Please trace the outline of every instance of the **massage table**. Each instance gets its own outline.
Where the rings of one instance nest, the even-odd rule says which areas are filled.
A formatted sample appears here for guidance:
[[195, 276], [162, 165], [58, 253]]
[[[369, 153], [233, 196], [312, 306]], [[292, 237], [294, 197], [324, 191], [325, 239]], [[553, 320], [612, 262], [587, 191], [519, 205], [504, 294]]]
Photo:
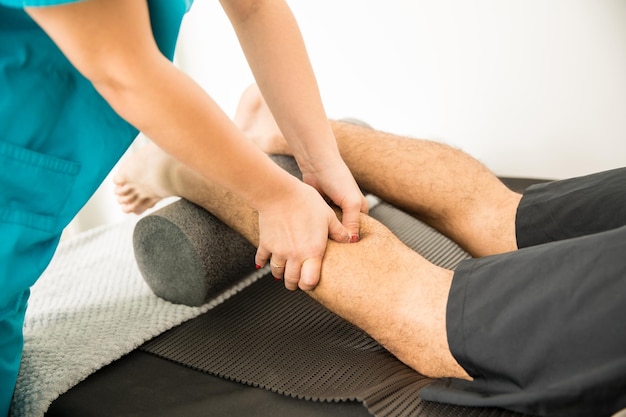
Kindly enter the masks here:
[[[290, 292], [274, 282], [267, 269], [249, 272], [219, 283], [201, 304], [193, 306], [173, 303], [158, 296], [139, 270], [138, 233], [140, 222], [158, 220], [160, 210], [146, 216], [91, 230], [61, 243], [53, 262], [33, 289], [25, 330], [24, 358], [10, 416], [48, 417], [131, 416], [328, 416], [519, 417], [523, 415], [502, 409], [471, 408], [421, 401], [418, 391], [432, 381], [402, 364], [366, 334], [320, 306], [302, 292]], [[463, 250], [430, 227], [371, 195], [371, 215], [387, 225], [402, 241], [436, 264], [451, 268], [468, 256]], [[224, 234], [229, 241], [241, 238], [214, 218], [202, 219], [212, 232]], [[200, 210], [195, 214], [186, 212], [187, 219], [210, 215], [182, 199], [170, 205], [178, 210]], [[502, 178], [511, 189], [522, 190], [538, 180]], [[232, 255], [226, 250], [216, 262], [231, 262]], [[238, 274], [236, 265], [229, 274]]]

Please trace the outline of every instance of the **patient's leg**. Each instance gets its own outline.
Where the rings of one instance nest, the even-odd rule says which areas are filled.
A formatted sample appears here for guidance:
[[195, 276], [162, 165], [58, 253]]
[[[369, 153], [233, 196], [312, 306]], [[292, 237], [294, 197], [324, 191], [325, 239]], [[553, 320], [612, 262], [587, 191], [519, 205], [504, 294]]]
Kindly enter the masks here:
[[361, 187], [423, 220], [452, 239], [474, 256], [483, 256], [517, 249], [515, 234], [515, 214], [522, 196], [511, 191], [482, 164], [465, 153], [444, 144], [423, 140], [406, 138], [344, 123], [333, 123], [333, 128], [343, 157]]
[[[451, 376], [469, 378], [450, 353], [447, 342], [445, 318], [447, 298], [453, 273], [433, 265], [403, 244], [381, 224], [363, 214], [360, 243], [340, 244], [329, 241], [322, 267], [320, 283], [309, 295], [334, 312], [360, 327], [407, 364], [423, 374], [433, 377]], [[141, 158], [155, 158], [155, 152], [161, 152], [153, 145], [148, 145], [125, 163], [117, 180], [130, 184], [140, 184], [147, 189], [160, 190], [161, 194], [181, 196], [207, 209], [239, 232], [254, 245], [258, 244], [257, 214], [234, 195], [205, 182], [192, 171], [172, 160], [154, 166], [166, 171], [155, 174], [143, 169], [132, 170], [130, 166], [139, 167], [147, 166]], [[162, 153], [161, 161], [170, 157]]]
[[[408, 138], [382, 132], [347, 123], [331, 122], [342, 156], [362, 189], [372, 193], [422, 219], [458, 243], [474, 256], [482, 256], [517, 249], [515, 237], [515, 215], [521, 196], [510, 191], [479, 161], [458, 150], [443, 144], [430, 141]], [[289, 149], [256, 87], [252, 85], [242, 96], [235, 120], [251, 139], [267, 153], [290, 154]]]

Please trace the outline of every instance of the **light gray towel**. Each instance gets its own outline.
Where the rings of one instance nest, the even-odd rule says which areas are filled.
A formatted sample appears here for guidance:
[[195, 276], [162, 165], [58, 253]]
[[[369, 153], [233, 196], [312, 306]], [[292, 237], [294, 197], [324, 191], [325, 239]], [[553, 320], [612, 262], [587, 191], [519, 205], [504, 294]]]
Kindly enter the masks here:
[[266, 271], [255, 272], [202, 307], [191, 307], [173, 304], [155, 296], [142, 279], [135, 262], [132, 246], [132, 235], [136, 220], [132, 219], [122, 223], [95, 229], [61, 243], [51, 264], [33, 288], [24, 328], [25, 344], [22, 362], [10, 413], [11, 417], [42, 417], [52, 401], [97, 370], [130, 352], [151, 338], [210, 309], [255, 280]]

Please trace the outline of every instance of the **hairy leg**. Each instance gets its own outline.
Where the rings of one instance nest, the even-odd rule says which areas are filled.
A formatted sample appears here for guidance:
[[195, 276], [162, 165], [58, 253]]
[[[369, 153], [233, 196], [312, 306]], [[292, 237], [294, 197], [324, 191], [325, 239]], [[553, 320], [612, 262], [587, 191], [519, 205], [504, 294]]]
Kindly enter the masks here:
[[[479, 161], [462, 152], [447, 145], [430, 141], [403, 137], [370, 129], [352, 124], [333, 121], [331, 124], [342, 156], [361, 188], [378, 196], [423, 220], [455, 241], [474, 256], [483, 256], [517, 249], [515, 237], [515, 215], [521, 196], [511, 191]], [[242, 96], [235, 120], [248, 136], [266, 153], [289, 154], [289, 149], [256, 87], [251, 85]]]
[[401, 242], [383, 225], [363, 214], [361, 241], [353, 244], [329, 244], [324, 260], [320, 284], [308, 294], [334, 312], [363, 329], [402, 361], [424, 375], [432, 377], [453, 377], [471, 379], [450, 353], [446, 329], [446, 308], [453, 272], [433, 265]]
[[343, 157], [361, 187], [421, 219], [452, 239], [474, 256], [483, 256], [517, 249], [515, 234], [515, 215], [521, 196], [511, 191], [480, 162], [461, 151], [441, 143], [424, 140], [407, 138], [354, 125], [334, 121], [332, 125]]
[[[401, 360], [421, 373], [431, 377], [449, 377], [470, 378], [453, 357], [448, 346], [445, 321], [447, 300], [453, 273], [430, 263], [402, 243], [384, 225], [362, 214], [361, 239], [358, 243], [340, 244], [329, 241], [322, 267], [320, 283], [309, 295], [332, 311], [361, 328], [378, 341]], [[130, 178], [129, 165], [146, 166], [142, 158], [155, 158], [154, 152], [161, 152], [151, 144], [127, 161], [124, 176], [149, 188], [161, 190], [162, 194], [181, 196], [207, 209], [241, 234], [254, 245], [258, 245], [258, 221], [256, 212], [233, 195], [214, 185], [205, 183], [197, 174], [170, 158], [169, 163], [159, 163], [157, 168], [167, 171], [156, 174], [137, 169], [132, 174], [144, 178]], [[158, 158], [169, 158], [165, 153]]]

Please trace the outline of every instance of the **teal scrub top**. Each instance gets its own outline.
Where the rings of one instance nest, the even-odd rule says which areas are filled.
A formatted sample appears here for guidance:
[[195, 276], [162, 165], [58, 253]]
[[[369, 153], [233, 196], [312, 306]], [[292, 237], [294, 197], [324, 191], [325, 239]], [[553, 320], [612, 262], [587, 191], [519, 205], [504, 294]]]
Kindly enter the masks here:
[[[23, 345], [22, 328], [30, 288], [40, 276], [52, 257], [63, 229], [87, 201], [137, 135], [137, 130], [117, 115], [90, 83], [75, 69], [51, 40], [22, 9], [27, 6], [47, 6], [65, 3], [69, 0], [0, 0], [0, 417], [7, 414], [18, 372]], [[172, 60], [181, 21], [191, 4], [189, 0], [148, 0], [153, 35], [162, 53]]]
[[[30, 288], [40, 276], [52, 257], [63, 229], [90, 197], [137, 135], [137, 130], [117, 115], [86, 79], [74, 68], [50, 39], [22, 9], [27, 6], [48, 6], [71, 2], [67, 0], [0, 0], [0, 417], [7, 414], [18, 372], [23, 344], [22, 327]], [[191, 0], [147, 0], [154, 37], [162, 53], [172, 60], [181, 21], [191, 4]]]
[[[116, 114], [90, 83], [74, 68], [51, 40], [21, 8], [28, 6], [45, 6], [65, 3], [69, 0], [0, 0], [0, 168], [0, 288], [0, 309], [33, 284], [51, 259], [61, 232], [94, 192], [137, 135], [138, 131]], [[153, 35], [162, 53], [172, 61], [182, 18], [191, 5], [191, 0], [148, 0]]]

